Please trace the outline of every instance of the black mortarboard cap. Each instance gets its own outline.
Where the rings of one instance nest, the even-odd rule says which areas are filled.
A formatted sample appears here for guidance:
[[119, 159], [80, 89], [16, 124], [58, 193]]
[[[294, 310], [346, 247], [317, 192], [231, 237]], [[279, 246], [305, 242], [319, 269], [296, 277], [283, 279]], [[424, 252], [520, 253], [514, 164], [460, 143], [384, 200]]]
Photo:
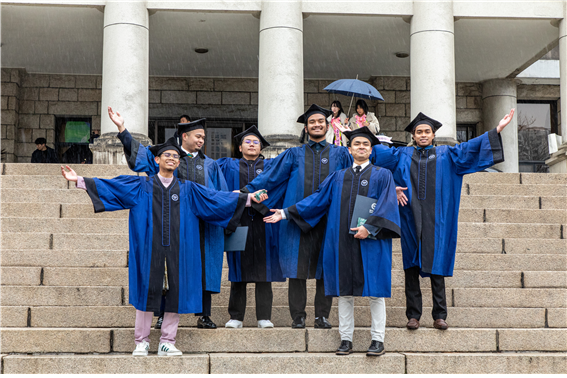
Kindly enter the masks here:
[[198, 129], [205, 129], [205, 126], [206, 118], [204, 118], [188, 123], [178, 123], [177, 131], [180, 136], [184, 133], [185, 133]]
[[443, 124], [436, 120], [431, 118], [420, 112], [410, 123], [404, 130], [412, 134], [413, 134], [414, 129], [418, 126], [424, 124], [430, 125], [434, 133], [435, 132], [442, 126], [442, 125]]
[[176, 150], [179, 154], [181, 159], [182, 158], [188, 155], [186, 155], [186, 154], [181, 148], [177, 142], [175, 137], [170, 137], [166, 142], [150, 147], [150, 150], [154, 156], [158, 156], [165, 151], [170, 150]]
[[270, 145], [263, 137], [255, 125], [251, 126], [251, 127], [240, 133], [235, 136], [234, 137], [238, 144], [242, 144], [242, 142], [246, 136], [250, 135], [254, 135], [255, 136], [260, 140], [261, 146], [262, 149], [266, 147], [271, 146]]
[[306, 124], [309, 117], [313, 115], [314, 114], [321, 114], [325, 116], [325, 118], [328, 118], [331, 114], [332, 116], [332, 111], [328, 109], [323, 108], [315, 104], [312, 104], [308, 110], [297, 119], [297, 122], [300, 123]]
[[363, 127], [356, 129], [353, 131], [346, 131], [343, 133], [349, 140], [349, 145], [350, 147], [350, 143], [354, 138], [358, 137], [362, 137], [366, 138], [371, 142], [371, 146], [373, 146], [379, 144], [380, 142], [378, 139], [371, 131], [368, 127]]

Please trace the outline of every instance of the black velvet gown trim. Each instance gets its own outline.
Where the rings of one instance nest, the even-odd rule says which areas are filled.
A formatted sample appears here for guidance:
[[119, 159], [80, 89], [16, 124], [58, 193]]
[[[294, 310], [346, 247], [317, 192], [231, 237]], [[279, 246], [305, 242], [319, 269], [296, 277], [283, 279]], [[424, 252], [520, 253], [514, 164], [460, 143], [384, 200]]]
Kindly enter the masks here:
[[105, 208], [104, 205], [100, 199], [96, 186], [95, 182], [93, 178], [87, 178], [85, 177], [84, 179], [87, 190], [87, 192], [93, 204], [95, 214], [96, 213], [105, 212]]

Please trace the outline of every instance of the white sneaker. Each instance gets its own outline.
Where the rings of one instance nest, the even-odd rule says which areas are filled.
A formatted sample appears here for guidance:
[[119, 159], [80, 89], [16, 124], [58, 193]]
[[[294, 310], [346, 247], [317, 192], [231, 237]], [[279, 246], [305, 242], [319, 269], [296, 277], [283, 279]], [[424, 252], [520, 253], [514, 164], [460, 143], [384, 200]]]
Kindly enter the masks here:
[[258, 323], [258, 328], [272, 328], [274, 327], [273, 323], [269, 320], [259, 320]]
[[158, 356], [181, 356], [182, 352], [176, 348], [173, 344], [169, 343], [160, 343], [158, 349]]
[[142, 341], [141, 343], [137, 344], [135, 349], [132, 354], [134, 356], [146, 356], [148, 355], [149, 347], [149, 343], [146, 341]]
[[241, 328], [243, 327], [243, 323], [244, 322], [233, 319], [231, 319], [225, 324], [225, 328]]

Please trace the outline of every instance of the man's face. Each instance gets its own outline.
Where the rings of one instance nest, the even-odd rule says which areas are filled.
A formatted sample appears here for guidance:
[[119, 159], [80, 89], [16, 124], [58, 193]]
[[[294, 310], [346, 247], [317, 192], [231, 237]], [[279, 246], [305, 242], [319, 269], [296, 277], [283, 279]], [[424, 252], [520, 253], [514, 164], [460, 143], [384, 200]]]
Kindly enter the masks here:
[[349, 151], [353, 157], [357, 161], [364, 161], [368, 160], [372, 150], [371, 144], [370, 140], [364, 137], [355, 137], [351, 142], [349, 149]]
[[37, 150], [41, 151], [45, 151], [47, 148], [46, 149], [46, 144], [36, 144]]
[[307, 134], [312, 138], [318, 139], [325, 136], [327, 132], [328, 127], [326, 123], [326, 119], [324, 115], [319, 113], [311, 115], [308, 119], [306, 129]]
[[259, 156], [261, 149], [261, 144], [259, 138], [253, 135], [248, 135], [243, 139], [242, 143], [239, 147], [240, 151], [241, 152], [246, 155], [250, 158], [256, 158]]
[[183, 134], [182, 139], [182, 145], [184, 149], [192, 153], [201, 150], [205, 142], [205, 133], [204, 129], [197, 129]]
[[187, 118], [183, 117], [181, 118], [179, 123], [188, 123], [190, 122]]
[[430, 125], [424, 124], [417, 126], [414, 130], [412, 136], [416, 143], [417, 147], [426, 147], [432, 144], [434, 139], [435, 135]]
[[164, 152], [160, 155], [155, 158], [156, 163], [160, 166], [160, 170], [171, 171], [173, 172], [178, 166], [180, 162], [179, 157], [179, 152], [173, 149], [172, 150], [168, 150]]

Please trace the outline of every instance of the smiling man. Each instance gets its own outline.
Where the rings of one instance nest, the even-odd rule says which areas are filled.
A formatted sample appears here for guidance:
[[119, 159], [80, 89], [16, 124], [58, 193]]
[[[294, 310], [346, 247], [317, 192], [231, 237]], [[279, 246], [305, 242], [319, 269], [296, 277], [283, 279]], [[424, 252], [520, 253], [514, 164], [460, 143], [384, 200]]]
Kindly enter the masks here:
[[[288, 149], [276, 157], [268, 168], [240, 191], [248, 193], [264, 188], [270, 192], [270, 198], [275, 201], [279, 199], [276, 193], [282, 189], [283, 207], [290, 206], [317, 191], [318, 187], [332, 172], [349, 167], [353, 162], [347, 148], [327, 144], [326, 135], [329, 125], [326, 118], [333, 112], [313, 104], [307, 111], [298, 118], [297, 122], [304, 125], [302, 136], [307, 135], [309, 139], [308, 143], [301, 146]], [[322, 269], [319, 256], [324, 237], [326, 217], [311, 230], [305, 233], [294, 223], [283, 220], [280, 226], [279, 252], [282, 271], [285, 277], [289, 278], [288, 300], [292, 319], [292, 328], [305, 328], [307, 289], [306, 280], [316, 278], [315, 313], [315, 328], [331, 328], [328, 318], [332, 304], [332, 299], [325, 296], [324, 284], [321, 273]]]
[[[284, 210], [272, 209], [275, 214], [264, 219], [269, 223], [287, 219], [293, 222], [304, 232], [308, 232], [318, 224], [325, 215], [327, 216], [325, 240], [322, 253], [323, 273], [325, 285], [325, 295], [338, 298], [340, 345], [335, 354], [346, 355], [351, 354], [354, 329], [354, 297], [359, 296], [369, 297], [372, 320], [371, 330], [372, 342], [367, 352], [367, 356], [378, 356], [384, 353], [384, 340], [386, 320], [385, 297], [391, 297], [392, 238], [400, 235], [399, 216], [394, 182], [390, 171], [371, 165], [369, 161], [372, 146], [379, 143], [377, 139], [367, 127], [351, 131], [347, 131], [343, 134], [349, 139], [349, 149], [354, 159], [352, 167], [334, 172], [322, 183], [317, 192]], [[350, 228], [356, 201], [359, 196], [375, 199], [375, 204], [364, 224], [355, 228]]]
[[[408, 319], [407, 328], [411, 330], [418, 330], [422, 309], [422, 300], [419, 277], [430, 277], [433, 302], [432, 315], [435, 329], [447, 330], [447, 308], [444, 277], [452, 276], [455, 258], [457, 242], [458, 215], [463, 175], [480, 171], [504, 160], [502, 141], [499, 134], [512, 119], [514, 112], [514, 108], [500, 122], [496, 128], [474, 139], [454, 146], [434, 146], [435, 133], [443, 124], [421, 113], [404, 129], [411, 134], [416, 146], [409, 147], [391, 148], [376, 144], [370, 159], [372, 163], [391, 170], [397, 185], [402, 231], [401, 242], [405, 277], [406, 313]], [[402, 191], [407, 190], [407, 197]]]
[[[177, 178], [191, 181], [215, 190], [224, 191], [228, 190], [224, 177], [217, 163], [201, 151], [205, 141], [205, 119], [200, 119], [192, 122], [178, 124], [177, 133], [174, 137], [181, 147], [186, 156], [182, 157], [178, 166], [174, 173]], [[220, 292], [224, 246], [224, 231], [220, 227], [200, 221], [199, 225], [202, 257], [203, 296], [203, 312], [195, 315], [199, 317], [197, 324], [198, 328], [216, 329], [216, 324], [210, 319], [212, 302], [211, 294]], [[116, 125], [119, 132], [118, 137], [122, 143], [129, 168], [136, 172], [144, 172], [149, 175], [154, 175], [160, 170], [154, 159], [154, 155], [150, 147], [144, 146], [134, 139], [125, 127], [123, 117], [108, 106], [108, 115]], [[187, 116], [182, 116], [181, 120], [188, 121]]]
[[189, 181], [177, 179], [174, 174], [184, 153], [171, 137], [167, 142], [150, 148], [160, 172], [149, 177], [135, 176], [120, 176], [113, 179], [82, 178], [67, 166], [67, 171], [61, 166], [62, 174], [66, 180], [76, 182], [78, 188], [86, 190], [94, 206], [95, 213], [129, 209], [129, 253], [128, 258], [129, 280], [129, 303], [136, 307], [135, 337], [136, 347], [133, 356], [147, 356], [149, 348], [149, 339], [153, 313], [160, 309], [162, 294], [166, 295], [165, 312], [158, 351], [159, 356], [179, 356], [183, 353], [174, 346], [179, 320], [179, 314], [202, 312], [201, 250], [198, 227], [201, 219], [234, 232], [245, 207], [250, 205], [250, 201], [259, 201], [267, 198], [266, 194], [258, 193], [258, 197], [215, 191]]

